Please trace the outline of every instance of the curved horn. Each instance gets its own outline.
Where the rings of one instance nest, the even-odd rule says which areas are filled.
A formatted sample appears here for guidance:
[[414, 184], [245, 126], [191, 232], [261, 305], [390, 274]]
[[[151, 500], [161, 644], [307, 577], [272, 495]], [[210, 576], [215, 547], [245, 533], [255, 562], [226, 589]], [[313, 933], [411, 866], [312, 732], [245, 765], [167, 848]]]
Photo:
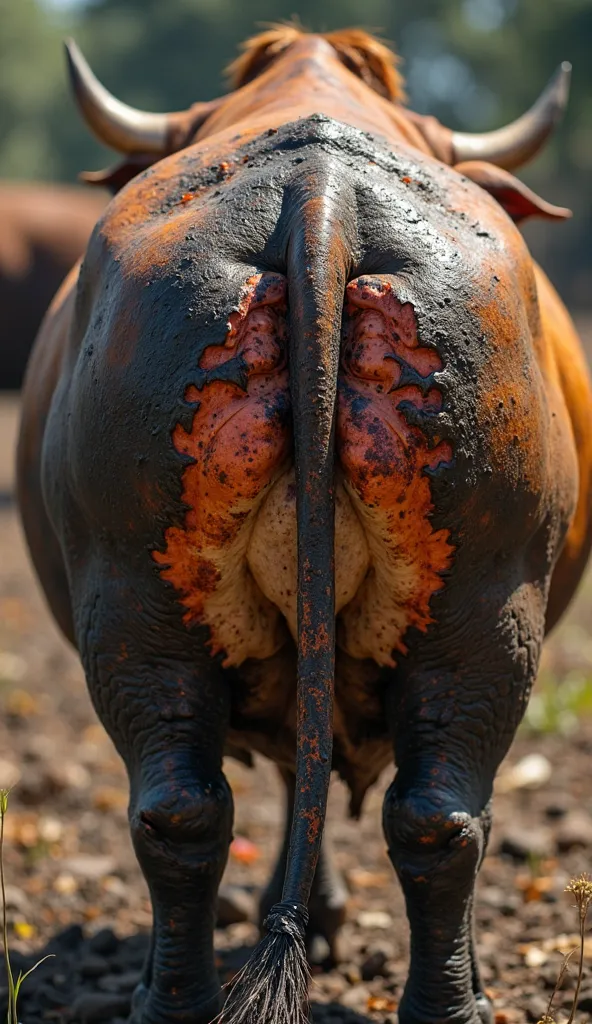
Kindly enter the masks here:
[[168, 152], [167, 141], [170, 124], [170, 115], [143, 112], [125, 104], [109, 93], [96, 77], [74, 41], [66, 40], [65, 45], [69, 74], [77, 103], [86, 122], [98, 139], [112, 148], [124, 154], [140, 153], [162, 155]]
[[453, 163], [476, 160], [486, 161], [507, 170], [513, 170], [535, 157], [561, 119], [568, 101], [571, 72], [571, 63], [563, 62], [535, 104], [519, 119], [500, 129], [487, 133], [476, 134], [452, 132]]

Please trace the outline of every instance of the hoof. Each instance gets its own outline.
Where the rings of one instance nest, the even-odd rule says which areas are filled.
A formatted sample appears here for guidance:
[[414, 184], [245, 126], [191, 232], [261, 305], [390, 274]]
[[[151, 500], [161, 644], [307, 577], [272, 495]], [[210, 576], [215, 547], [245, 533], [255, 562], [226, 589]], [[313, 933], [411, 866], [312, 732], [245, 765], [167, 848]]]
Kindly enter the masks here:
[[136, 988], [133, 993], [131, 1003], [131, 1010], [128, 1024], [141, 1024], [144, 1006], [149, 992], [148, 988], [141, 982]]
[[494, 1024], [494, 1012], [493, 1007], [489, 999], [482, 993], [478, 993], [475, 997], [477, 1010], [481, 1024]]
[[[438, 1012], [434, 1013], [421, 997], [403, 997], [399, 1006], [398, 1015], [399, 1024], [449, 1024], [453, 1021], [457, 1024], [490, 1024], [493, 1020], [491, 1006], [487, 998], [480, 993], [477, 997], [468, 996], [466, 1004], [462, 1007], [448, 1008], [444, 1006], [438, 1007]], [[488, 1016], [481, 1016], [481, 1007], [486, 1007]]]

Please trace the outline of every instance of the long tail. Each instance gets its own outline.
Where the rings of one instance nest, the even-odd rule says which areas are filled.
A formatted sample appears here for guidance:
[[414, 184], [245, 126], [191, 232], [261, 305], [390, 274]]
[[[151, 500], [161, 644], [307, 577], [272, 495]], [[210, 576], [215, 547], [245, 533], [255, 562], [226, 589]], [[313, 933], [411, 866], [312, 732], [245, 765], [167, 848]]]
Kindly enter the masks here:
[[272, 908], [265, 923], [267, 933], [236, 981], [220, 1019], [226, 1024], [300, 1024], [306, 1020], [308, 973], [304, 937], [308, 917], [307, 906], [320, 849], [325, 818], [332, 760], [335, 642], [334, 581], [334, 495], [333, 490], [335, 407], [344, 292], [351, 262], [353, 202], [336, 168], [316, 166], [304, 171], [289, 195], [288, 287], [290, 308], [290, 372], [294, 425], [297, 492], [298, 586], [297, 748], [295, 805], [282, 902]]

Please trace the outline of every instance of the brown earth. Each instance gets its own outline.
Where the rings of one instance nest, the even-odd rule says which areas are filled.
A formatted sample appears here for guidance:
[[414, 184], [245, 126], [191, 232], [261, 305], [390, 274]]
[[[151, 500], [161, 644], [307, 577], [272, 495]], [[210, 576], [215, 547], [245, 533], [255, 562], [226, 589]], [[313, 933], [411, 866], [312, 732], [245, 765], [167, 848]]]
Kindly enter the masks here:
[[[6, 826], [5, 859], [9, 921], [16, 965], [28, 963], [18, 954], [40, 949], [53, 936], [68, 929], [54, 948], [59, 953], [25, 983], [22, 1022], [118, 1020], [125, 1016], [145, 947], [151, 917], [146, 889], [134, 859], [126, 824], [126, 781], [122, 766], [90, 705], [78, 660], [52, 623], [30, 570], [12, 498], [12, 450], [17, 414], [17, 399], [0, 395], [0, 707], [0, 786], [14, 786]], [[572, 947], [577, 915], [564, 891], [570, 877], [590, 868], [592, 860], [592, 721], [583, 712], [592, 705], [587, 679], [592, 679], [592, 637], [588, 631], [592, 601], [592, 573], [569, 614], [548, 644], [529, 727], [523, 728], [499, 774], [492, 845], [478, 885], [479, 948], [487, 986], [494, 1000], [498, 1024], [539, 1020], [555, 980], [562, 953]], [[342, 944], [343, 964], [328, 973], [315, 974], [312, 990], [315, 1021], [342, 1022], [394, 1021], [407, 967], [408, 941], [403, 902], [386, 853], [380, 827], [382, 795], [390, 773], [370, 792], [360, 824], [347, 820], [345, 788], [336, 780], [332, 788], [328, 826], [351, 894]], [[283, 813], [280, 788], [272, 766], [259, 760], [253, 772], [229, 760], [226, 767], [236, 801], [235, 841], [224, 882], [239, 887], [237, 900], [252, 916], [256, 893], [268, 875], [280, 839]], [[228, 978], [257, 936], [252, 922], [243, 921], [216, 932], [222, 972]], [[592, 939], [587, 954], [587, 973], [576, 1021], [592, 1021]], [[541, 734], [532, 729], [545, 715], [559, 731]], [[529, 789], [512, 769], [520, 763], [534, 775]], [[563, 679], [565, 698], [555, 698], [554, 679]], [[119, 943], [108, 929], [135, 939]], [[534, 754], [541, 757], [524, 765], [523, 757]], [[573, 988], [573, 969], [565, 988]]]

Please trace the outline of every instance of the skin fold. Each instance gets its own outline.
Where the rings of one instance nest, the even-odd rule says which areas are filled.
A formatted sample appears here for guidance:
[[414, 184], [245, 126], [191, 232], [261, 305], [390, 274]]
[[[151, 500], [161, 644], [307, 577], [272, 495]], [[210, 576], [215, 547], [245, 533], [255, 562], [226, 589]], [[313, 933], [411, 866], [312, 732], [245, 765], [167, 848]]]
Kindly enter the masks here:
[[96, 227], [83, 260], [55, 298], [37, 341], [25, 384], [18, 462], [19, 503], [32, 556], [55, 618], [79, 651], [94, 704], [127, 767], [130, 781], [130, 830], [154, 908], [153, 950], [132, 1011], [137, 1024], [208, 1024], [222, 1006], [212, 947], [216, 897], [232, 834], [233, 799], [222, 769], [223, 752], [258, 752], [276, 761], [287, 787], [287, 837], [262, 907], [262, 916], [287, 893], [295, 904], [310, 901], [309, 939], [321, 933], [332, 951], [346, 896], [321, 843], [324, 813], [321, 777], [334, 768], [350, 786], [353, 814], [382, 769], [394, 760], [398, 771], [385, 797], [383, 819], [387, 847], [404, 892], [411, 933], [410, 975], [399, 1009], [400, 1024], [476, 1024], [492, 1014], [481, 988], [471, 932], [474, 883], [489, 837], [492, 783], [526, 707], [545, 633], [568, 606], [590, 547], [591, 392], [581, 347], [568, 315], [503, 206], [482, 187], [447, 164], [422, 121], [352, 72], [326, 38], [302, 35], [221, 102], [179, 149], [135, 176], [116, 194]]

